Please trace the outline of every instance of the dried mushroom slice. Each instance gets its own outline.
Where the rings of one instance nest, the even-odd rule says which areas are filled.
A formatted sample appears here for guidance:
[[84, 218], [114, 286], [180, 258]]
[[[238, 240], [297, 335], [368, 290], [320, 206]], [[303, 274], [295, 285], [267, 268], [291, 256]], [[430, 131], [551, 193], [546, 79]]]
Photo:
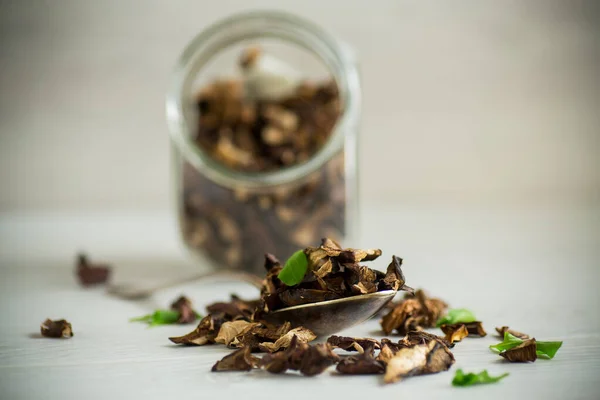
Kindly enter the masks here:
[[403, 342], [395, 343], [386, 338], [381, 340], [381, 349], [376, 359], [386, 364], [387, 364], [392, 357], [399, 351], [404, 348], [413, 346]]
[[434, 327], [436, 321], [443, 313], [447, 307], [446, 303], [439, 299], [433, 298], [428, 298], [422, 290], [417, 290], [414, 297], [406, 297], [399, 302], [394, 304], [389, 312], [382, 317], [381, 324], [382, 328], [385, 334], [389, 334], [395, 330], [400, 334], [404, 335], [411, 331], [426, 328]]
[[411, 346], [421, 344], [427, 344], [431, 342], [431, 341], [435, 341], [447, 347], [453, 347], [453, 345], [443, 337], [423, 331], [411, 331], [400, 341], [410, 347]]
[[322, 344], [318, 344], [313, 346], [309, 346], [303, 354], [300, 364], [299, 370], [303, 375], [310, 376], [318, 375], [323, 372], [329, 367], [335, 364], [340, 359], [332, 350], [331, 346], [326, 343]]
[[45, 337], [54, 338], [69, 338], [73, 336], [72, 327], [70, 323], [63, 319], [57, 320], [46, 319], [40, 326], [41, 335]]
[[374, 348], [373, 343], [369, 343], [362, 353], [358, 355], [348, 357], [341, 359], [337, 365], [336, 369], [339, 373], [347, 375], [378, 374], [381, 374], [385, 372], [385, 363], [382, 361], [374, 357]]
[[282, 268], [281, 263], [277, 257], [272, 254], [268, 253], [265, 253], [265, 261], [264, 265], [267, 272], [270, 272], [272, 269], [277, 268]]
[[215, 337], [214, 341], [229, 346], [230, 344], [236, 337], [241, 336], [255, 327], [259, 325], [259, 323], [250, 322], [243, 320], [235, 320], [237, 321], [224, 322], [221, 326], [217, 336]]
[[231, 353], [215, 363], [210, 371], [216, 372], [227, 371], [248, 371], [257, 366], [259, 359], [251, 355], [250, 349], [245, 347], [235, 351]]
[[373, 349], [380, 349], [381, 345], [379, 341], [371, 338], [360, 338], [346, 337], [333, 335], [327, 339], [327, 343], [331, 345], [334, 348], [339, 348], [343, 350], [350, 351], [357, 351], [362, 354], [366, 348], [370, 347]]
[[300, 342], [295, 334], [288, 348], [282, 351], [267, 354], [260, 360], [260, 367], [272, 373], [283, 373], [289, 369], [300, 371], [303, 375], [310, 376], [316, 375], [321, 373], [330, 366], [336, 363], [339, 359], [328, 344], [318, 344], [313, 346]]
[[433, 340], [426, 344], [422, 344], [407, 348], [400, 349], [387, 363], [384, 379], [384, 383], [391, 383], [399, 381], [406, 377], [425, 374], [430, 374], [448, 370], [454, 362], [454, 358], [449, 350], [439, 342]]
[[196, 328], [191, 332], [183, 336], [177, 337], [170, 337], [169, 340], [175, 344], [192, 345], [203, 345], [215, 343], [215, 339], [217, 335], [217, 330], [220, 326], [212, 315], [209, 314], [201, 320]]
[[507, 332], [516, 337], [523, 340], [528, 339], [531, 337], [527, 334], [517, 331], [511, 329], [507, 326], [502, 326], [504, 327], [497, 327], [495, 328], [499, 335], [503, 338], [504, 338], [504, 333]]
[[304, 353], [309, 346], [308, 344], [299, 342], [297, 337], [295, 335], [291, 341], [289, 347], [283, 351], [274, 353], [266, 354], [260, 361], [259, 366], [267, 371], [271, 373], [282, 373], [290, 369], [299, 369], [299, 362], [302, 358]]
[[453, 363], [454, 365], [455, 359], [451, 351], [442, 343], [438, 341], [433, 341], [428, 344], [429, 353], [428, 351], [426, 364], [422, 374], [430, 374], [448, 370]]
[[111, 270], [110, 266], [103, 264], [94, 264], [90, 262], [85, 254], [78, 254], [76, 264], [76, 274], [81, 285], [88, 286], [106, 283], [109, 278]]
[[206, 309], [209, 314], [215, 314], [222, 313], [229, 319], [236, 319], [240, 318], [249, 319], [254, 312], [259, 302], [258, 300], [243, 300], [235, 295], [231, 295], [231, 298], [229, 302], [216, 302], [207, 306]]
[[269, 342], [264, 342], [259, 345], [259, 349], [266, 352], [272, 353], [289, 347], [291, 343], [294, 336], [298, 342], [307, 343], [314, 340], [317, 336], [310, 330], [303, 327], [299, 327], [294, 329], [290, 330], [279, 338], [273, 343]]
[[401, 268], [402, 263], [402, 259], [394, 255], [392, 257], [392, 261], [389, 265], [385, 277], [381, 283], [381, 290], [404, 290], [412, 293], [415, 290], [405, 285], [405, 278]]
[[391, 383], [399, 381], [407, 376], [419, 375], [426, 365], [428, 350], [428, 345], [420, 345], [409, 348], [404, 348], [397, 352], [388, 362], [386, 368], [384, 379], [384, 383]]
[[443, 333], [446, 335], [445, 338], [449, 343], [459, 342], [463, 339], [469, 335], [466, 326], [463, 324], [453, 324], [449, 325], [443, 325], [440, 327]]
[[179, 317], [177, 322], [181, 324], [185, 324], [195, 322], [197, 318], [196, 314], [192, 307], [192, 303], [186, 296], [181, 296], [171, 304], [171, 309], [179, 313]]
[[485, 337], [487, 334], [482, 325], [482, 321], [474, 321], [472, 322], [464, 323], [465, 326], [470, 336], [474, 336]]
[[536, 341], [533, 337], [533, 339], [528, 339], [524, 341], [520, 344], [508, 350], [506, 350], [500, 353], [500, 356], [511, 362], [532, 362], [537, 359], [536, 346]]

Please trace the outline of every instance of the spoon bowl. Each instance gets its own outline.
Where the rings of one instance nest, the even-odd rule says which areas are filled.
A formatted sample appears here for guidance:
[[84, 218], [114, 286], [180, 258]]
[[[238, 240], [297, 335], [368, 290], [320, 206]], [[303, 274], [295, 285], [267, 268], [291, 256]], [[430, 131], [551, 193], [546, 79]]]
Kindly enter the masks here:
[[280, 323], [288, 321], [294, 326], [302, 326], [308, 328], [318, 336], [328, 336], [368, 320], [393, 299], [397, 292], [393, 290], [386, 290], [373, 293], [319, 302], [300, 305], [284, 308], [267, 314], [263, 317], [269, 322]]

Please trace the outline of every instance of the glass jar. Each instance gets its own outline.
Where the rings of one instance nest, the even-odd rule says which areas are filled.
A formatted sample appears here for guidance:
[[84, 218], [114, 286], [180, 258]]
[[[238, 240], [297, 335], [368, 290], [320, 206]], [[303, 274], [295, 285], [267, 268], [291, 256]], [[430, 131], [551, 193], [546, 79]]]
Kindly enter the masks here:
[[[194, 38], [184, 51], [175, 70], [167, 99], [167, 115], [170, 133], [175, 200], [183, 242], [186, 248], [216, 269], [239, 269], [263, 276], [264, 253], [271, 253], [284, 261], [297, 249], [319, 245], [321, 237], [329, 237], [343, 244], [353, 244], [358, 230], [357, 137], [360, 109], [360, 86], [358, 70], [353, 55], [346, 46], [312, 23], [287, 13], [262, 11], [235, 15], [211, 26]], [[248, 43], [274, 46], [269, 55], [276, 53], [303, 74], [304, 68], [312, 70], [315, 62], [332, 78], [332, 85], [312, 86], [304, 81], [295, 86], [294, 96], [304, 96], [300, 102], [285, 100], [283, 108], [267, 102], [250, 103], [243, 96], [232, 103], [238, 111], [248, 106], [249, 112], [239, 111], [233, 125], [213, 131], [208, 128], [214, 121], [214, 105], [198, 100], [199, 82], [222, 74], [235, 63], [231, 61], [232, 50]], [[256, 170], [263, 161], [255, 153], [264, 154], [264, 149], [246, 151], [248, 169], [234, 167], [226, 162], [227, 151], [237, 152], [238, 148], [231, 149], [232, 135], [242, 134], [253, 136], [258, 118], [264, 126], [266, 113], [281, 109], [295, 113], [296, 126], [292, 139], [301, 144], [314, 139], [323, 141], [313, 153], [289, 152], [268, 160], [273, 164], [268, 169]], [[229, 79], [203, 88], [220, 86], [223, 99], [248, 90], [247, 81]], [[218, 142], [212, 148], [199, 145], [199, 130]], [[242, 132], [241, 121], [248, 115], [255, 118], [251, 129]], [[277, 154], [281, 147], [268, 148], [268, 154]], [[221, 124], [227, 116], [221, 112], [218, 116]], [[286, 157], [297, 160], [286, 164]], [[304, 109], [309, 117], [302, 119]], [[259, 134], [265, 135], [265, 125]]]

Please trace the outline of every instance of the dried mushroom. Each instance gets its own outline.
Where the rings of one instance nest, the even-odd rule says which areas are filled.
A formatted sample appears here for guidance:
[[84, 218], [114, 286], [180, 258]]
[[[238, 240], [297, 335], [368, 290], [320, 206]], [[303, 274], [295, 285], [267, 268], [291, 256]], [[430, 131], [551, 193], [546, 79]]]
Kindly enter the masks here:
[[434, 327], [437, 319], [443, 314], [447, 307], [446, 303], [439, 299], [433, 298], [428, 298], [422, 290], [417, 290], [414, 297], [406, 297], [399, 302], [394, 304], [390, 311], [382, 317], [381, 324], [382, 328], [385, 334], [389, 334], [395, 330], [400, 334], [404, 335], [411, 331], [426, 328]]
[[228, 346], [231, 342], [239, 336], [243, 335], [254, 327], [259, 325], [258, 323], [250, 322], [243, 320], [237, 320], [233, 321], [224, 322], [221, 326], [217, 336], [215, 337], [214, 342], [224, 344]]
[[258, 300], [250, 300], [248, 301], [240, 299], [237, 295], [231, 295], [231, 298], [229, 302], [218, 302], [210, 304], [206, 308], [207, 312], [211, 314], [216, 314], [220, 313], [224, 314], [231, 319], [244, 318], [246, 319], [251, 318], [258, 304]]
[[345, 337], [333, 335], [327, 339], [327, 343], [331, 345], [334, 348], [339, 348], [348, 351], [358, 351], [359, 353], [363, 353], [367, 347], [371, 347], [373, 349], [380, 349], [381, 345], [379, 341], [369, 338], [361, 338]]
[[195, 322], [197, 318], [197, 314], [192, 307], [192, 302], [188, 298], [184, 296], [180, 296], [179, 298], [174, 301], [171, 305], [171, 309], [179, 313], [179, 317], [177, 322], [181, 324], [185, 324]]
[[387, 364], [392, 357], [402, 348], [405, 346], [397, 346], [396, 344], [382, 343], [382, 346], [378, 355], [376, 359], [382, 362], [382, 363]]
[[317, 337], [312, 331], [304, 327], [300, 327], [290, 330], [275, 341], [274, 343], [268, 342], [261, 343], [259, 346], [260, 350], [262, 350], [270, 353], [278, 351], [289, 347], [294, 336], [298, 342], [308, 343], [313, 340]]
[[447, 347], [452, 347], [453, 345], [443, 337], [423, 331], [410, 331], [404, 338], [399, 341], [407, 346], [411, 346], [419, 344], [427, 344], [432, 341], [435, 341]]
[[[473, 322], [463, 323], [449, 324], [445, 324], [440, 326], [441, 330], [446, 334], [446, 339], [451, 342], [458, 341], [467, 336], [476, 336], [483, 337], [487, 335], [480, 321], [475, 321]], [[449, 339], [453, 336], [453, 340]]]
[[401, 267], [402, 263], [402, 259], [394, 255], [392, 258], [392, 262], [389, 265], [385, 277], [380, 284], [381, 290], [404, 290], [413, 293], [413, 289], [405, 285], [405, 279]]
[[384, 379], [384, 383], [391, 383], [396, 382], [410, 376], [435, 373], [448, 370], [454, 362], [454, 357], [447, 347], [437, 341], [433, 340], [426, 344], [421, 344], [406, 348], [400, 349], [387, 363]]
[[73, 336], [72, 328], [70, 323], [63, 319], [57, 320], [46, 319], [40, 326], [41, 334], [42, 336], [52, 338], [69, 338]]
[[311, 376], [319, 374], [329, 367], [337, 362], [339, 358], [332, 350], [328, 344], [318, 344], [314, 346], [301, 342], [294, 335], [288, 348], [282, 351], [265, 355], [261, 360], [259, 365], [264, 369], [272, 373], [282, 373], [288, 370], [298, 370], [304, 375]]
[[511, 362], [534, 362], [537, 358], [536, 347], [536, 343], [535, 339], [527, 339], [520, 344], [516, 346], [504, 351], [500, 353], [500, 356]]
[[[361, 249], [341, 248], [338, 243], [329, 238], [323, 238], [319, 247], [308, 247], [303, 251], [297, 251], [282, 268], [278, 260], [270, 254], [266, 255], [265, 265], [267, 273], [261, 293], [261, 302], [260, 313], [266, 313], [287, 307], [371, 293], [383, 290], [412, 290], [405, 283], [405, 279], [401, 269], [401, 259], [394, 256], [386, 274], [359, 264], [359, 262], [374, 260], [381, 255], [381, 249]], [[432, 303], [431, 308], [435, 309], [436, 305]]]
[[497, 327], [495, 328], [499, 335], [499, 336], [504, 337], [505, 332], [507, 332], [516, 337], [520, 339], [528, 339], [531, 337], [530, 336], [524, 333], [510, 329], [507, 325], [502, 327]]
[[470, 336], [474, 336], [485, 337], [487, 334], [482, 325], [482, 321], [473, 321], [475, 322], [471, 322], [463, 323], [465, 326]]
[[344, 358], [340, 360], [335, 369], [340, 373], [346, 375], [378, 374], [384, 373], [386, 368], [383, 361], [374, 357], [374, 348], [373, 343], [369, 342], [368, 345], [361, 354]]
[[103, 264], [95, 264], [90, 262], [85, 254], [78, 254], [76, 264], [76, 274], [81, 285], [88, 286], [106, 283], [109, 278], [111, 270], [110, 266]]
[[317, 344], [313, 346], [309, 346], [305, 351], [302, 357], [299, 370], [303, 375], [310, 376], [318, 375], [334, 364], [339, 361], [339, 357], [334, 353], [329, 345], [325, 343], [326, 344]]
[[209, 314], [201, 320], [196, 328], [192, 332], [180, 337], [170, 337], [169, 340], [175, 344], [194, 345], [203, 345], [215, 343], [215, 338], [216, 338], [222, 323], [226, 321], [219, 318], [215, 318], [213, 315]]
[[215, 363], [211, 370], [211, 371], [215, 372], [226, 371], [249, 371], [258, 364], [259, 360], [257, 357], [252, 356], [249, 348], [244, 347], [231, 353]]
[[442, 325], [441, 328], [445, 335], [445, 339], [451, 343], [460, 342], [464, 338], [468, 336], [469, 334], [465, 325], [463, 324], [454, 324], [450, 325]]

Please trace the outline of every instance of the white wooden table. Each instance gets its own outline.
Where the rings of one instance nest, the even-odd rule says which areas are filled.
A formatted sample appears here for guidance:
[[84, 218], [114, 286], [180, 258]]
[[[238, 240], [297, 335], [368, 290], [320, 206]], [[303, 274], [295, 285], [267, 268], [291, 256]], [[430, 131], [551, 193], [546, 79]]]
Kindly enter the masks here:
[[[481, 339], [467, 339], [453, 349], [457, 361], [450, 372], [408, 379], [398, 384], [382, 385], [380, 376], [339, 377], [329, 371], [312, 379], [295, 374], [273, 375], [258, 370], [250, 373], [210, 373], [210, 366], [230, 350], [217, 346], [183, 348], [171, 345], [167, 337], [188, 332], [193, 326], [145, 327], [126, 320], [164, 306], [178, 294], [186, 293], [200, 308], [216, 300], [224, 300], [231, 291], [250, 298], [256, 291], [249, 286], [222, 282], [199, 283], [161, 292], [146, 302], [129, 302], [109, 297], [100, 289], [81, 289], [73, 279], [74, 251], [87, 250], [92, 258], [114, 262], [116, 281], [139, 277], [145, 280], [159, 279], [167, 274], [191, 274], [198, 268], [184, 259], [177, 244], [174, 225], [167, 215], [5, 215], [0, 217], [0, 399], [113, 399], [276, 398], [294, 399], [437, 398], [478, 399], [533, 398], [596, 399], [600, 397], [600, 333], [598, 285], [600, 281], [600, 209], [590, 207], [468, 210], [423, 208], [400, 211], [386, 208], [364, 212], [361, 244], [382, 247], [385, 256], [375, 265], [384, 269], [392, 253], [404, 257], [407, 282], [447, 301], [454, 307], [470, 307], [484, 323], [489, 335]], [[494, 326], [507, 325], [534, 335], [539, 340], [564, 340], [564, 344], [553, 361], [540, 360], [530, 364], [508, 364], [488, 350], [488, 345], [499, 341], [494, 334]], [[449, 384], [457, 367], [472, 372], [487, 368], [492, 375], [510, 371], [510, 376], [498, 384], [456, 389]], [[70, 340], [36, 339], [40, 324], [46, 317], [69, 319], [76, 335]], [[342, 333], [349, 335], [382, 338], [376, 319]]]

